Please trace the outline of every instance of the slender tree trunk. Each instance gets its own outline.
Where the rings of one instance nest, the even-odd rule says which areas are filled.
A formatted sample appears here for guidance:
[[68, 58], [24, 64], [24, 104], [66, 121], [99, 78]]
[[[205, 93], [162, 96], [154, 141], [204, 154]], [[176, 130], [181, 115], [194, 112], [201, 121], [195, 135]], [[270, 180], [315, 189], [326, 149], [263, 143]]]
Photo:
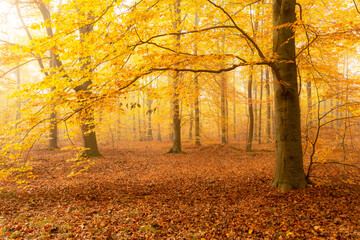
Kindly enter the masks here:
[[220, 86], [221, 90], [221, 117], [220, 115], [221, 123], [221, 143], [223, 144], [227, 144], [228, 142], [228, 128], [227, 101], [227, 79], [225, 73], [222, 73], [221, 76], [221, 82]]
[[[53, 103], [51, 106], [52, 110], [50, 114], [50, 125], [51, 127], [49, 133], [49, 149], [55, 149], [59, 148], [58, 143], [58, 126], [56, 121], [57, 119], [57, 113], [55, 109], [55, 105]], [[55, 58], [54, 52], [50, 50], [50, 69], [56, 67]], [[52, 87], [50, 91], [54, 91], [56, 87]]]
[[[17, 67], [15, 71], [16, 78], [17, 84], [17, 88], [18, 92], [20, 90], [21, 78], [21, 72], [20, 67]], [[21, 100], [19, 97], [17, 100], [16, 120], [19, 120], [21, 117]]]
[[[194, 103], [195, 111], [195, 143], [198, 147], [199, 146], [201, 145], [200, 140], [200, 113], [199, 98], [200, 94], [199, 81], [199, 77], [196, 73], [194, 80], [195, 88], [195, 99]], [[198, 10], [196, 8], [195, 17], [195, 26], [196, 28], [199, 24]], [[194, 47], [194, 55], [197, 55], [197, 44], [195, 40]]]
[[252, 149], [252, 145], [254, 129], [254, 118], [253, 105], [252, 92], [253, 74], [253, 65], [252, 65], [248, 67], [250, 72], [249, 71], [248, 88], [248, 102], [249, 120], [249, 124], [247, 141], [246, 146], [246, 151], [251, 151]]
[[[43, 20], [47, 23], [46, 30], [47, 36], [53, 38], [53, 30], [51, 26], [51, 19], [49, 7], [42, 1], [38, 1], [38, 8], [43, 16]], [[49, 145], [50, 149], [58, 148], [58, 135], [56, 119], [56, 113], [54, 110], [50, 115], [50, 125], [53, 125], [53, 128], [50, 129], [49, 138], [50, 136]], [[50, 65], [50, 69], [54, 67], [61, 67], [62, 65], [59, 56], [50, 50], [50, 58], [51, 56]], [[20, 11], [19, 2], [16, 5], [17, 12], [23, 27], [25, 30], [29, 39], [32, 40], [32, 36], [28, 28], [25, 23]], [[36, 56], [39, 65], [42, 70], [46, 69], [40, 57]], [[49, 72], [43, 70], [44, 76], [49, 76]], [[58, 12], [60, 13], [62, 4], [60, 0]], [[50, 106], [54, 109], [54, 105]], [[55, 89], [53, 88], [50, 90], [52, 91]], [[56, 46], [53, 47], [56, 48]], [[51, 69], [50, 72], [51, 75]]]
[[257, 91], [258, 93], [257, 84], [255, 80], [254, 87], [254, 95], [253, 93], [254, 97], [253, 99], [254, 115], [254, 138], [253, 140], [257, 141], [258, 139], [258, 130], [257, 132], [258, 124], [258, 107], [257, 98], [258, 100]]
[[133, 140], [137, 139], [136, 138], [136, 119], [134, 109], [132, 112], [132, 116], [133, 130]]
[[273, 0], [273, 21], [274, 25], [273, 36], [273, 52], [278, 56], [278, 60], [274, 65], [274, 86], [275, 108], [275, 119], [276, 145], [275, 154], [276, 158], [275, 167], [275, 174], [271, 185], [283, 191], [299, 188], [306, 188], [307, 182], [303, 167], [303, 157], [301, 139], [300, 109], [298, 91], [296, 62], [295, 57], [295, 34], [292, 27], [278, 27], [284, 24], [293, 24], [296, 19], [295, 8], [296, 0]]
[[308, 118], [308, 127], [310, 128], [312, 124], [312, 85], [311, 81], [308, 81], [306, 86], [307, 92], [307, 110], [308, 114], [307, 112]]
[[[227, 93], [227, 77], [226, 73], [221, 73], [220, 76], [220, 116], [221, 139], [221, 143], [223, 144], [227, 144], [228, 142], [228, 114]], [[223, 33], [222, 38], [222, 51], [221, 49], [222, 54], [225, 54], [225, 36]]]
[[152, 103], [153, 101], [149, 99], [149, 96], [148, 98], [147, 104], [148, 106], [148, 112], [147, 110], [148, 118], [148, 126], [147, 137], [147, 141], [153, 141], [153, 137], [152, 124]]
[[140, 101], [140, 93], [138, 93], [137, 96], [137, 101], [138, 109], [137, 113], [138, 117], [138, 127], [139, 137], [139, 141], [143, 141], [142, 131], [141, 118], [141, 112], [140, 114], [141, 109], [140, 106], [141, 108]]
[[147, 128], [146, 111], [146, 103], [144, 93], [142, 96], [142, 102], [144, 107], [142, 109], [143, 121], [142, 134], [143, 138], [142, 141], [146, 141], [147, 139]]
[[258, 144], [261, 144], [262, 130], [262, 106], [263, 90], [263, 68], [261, 68], [261, 79], [260, 90], [259, 107], [259, 111], [258, 124], [259, 122], [258, 128], [259, 126], [258, 131]]
[[121, 117], [120, 113], [115, 114], [117, 115], [117, 123], [116, 130], [117, 140], [120, 141], [124, 134], [122, 134], [122, 124]]
[[[182, 153], [181, 144], [181, 127], [180, 108], [179, 89], [180, 77], [180, 73], [179, 71], [175, 71], [172, 84], [174, 93], [173, 94], [172, 105], [173, 103], [173, 131], [174, 135], [173, 144], [169, 152], [172, 153]], [[173, 23], [173, 28], [178, 31], [179, 34], [182, 31], [179, 29], [181, 22], [181, 11], [180, 6], [181, 2], [180, 0], [176, 0], [175, 4], [174, 5], [174, 12], [176, 16], [176, 20]], [[179, 50], [180, 46], [180, 35], [177, 35], [176, 38], [176, 43], [175, 43], [177, 51]]]
[[190, 112], [189, 127], [189, 132], [188, 136], [189, 140], [192, 140], [193, 138], [193, 127], [194, 117], [193, 110], [194, 112], [193, 107], [193, 103], [190, 103]]
[[161, 129], [160, 124], [159, 122], [158, 124], [158, 132], [157, 139], [158, 141], [162, 141]]
[[236, 84], [235, 86], [236, 78], [236, 74], [234, 73], [236, 73], [234, 70], [233, 83], [233, 136], [235, 140], [237, 138], [236, 127], [237, 122], [236, 115]]
[[266, 129], [268, 142], [272, 139], [271, 130], [271, 109], [270, 92], [270, 79], [269, 68], [267, 67], [265, 71], [266, 92], [267, 104], [266, 103], [267, 111], [267, 120]]

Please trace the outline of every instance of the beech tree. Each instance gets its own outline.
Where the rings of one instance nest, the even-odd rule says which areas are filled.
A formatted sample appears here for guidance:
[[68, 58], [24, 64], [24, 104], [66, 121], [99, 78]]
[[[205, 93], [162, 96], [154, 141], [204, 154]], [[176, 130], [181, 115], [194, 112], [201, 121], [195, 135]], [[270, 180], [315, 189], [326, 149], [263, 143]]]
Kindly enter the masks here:
[[296, 0], [273, 0], [273, 23], [274, 27], [273, 34], [273, 51], [276, 56], [274, 63], [274, 68], [276, 72], [273, 76], [275, 81], [274, 86], [275, 118], [275, 135], [276, 147], [275, 152], [276, 156], [275, 163], [275, 175], [271, 185], [285, 191], [296, 188], [306, 188], [307, 182], [303, 167], [303, 158], [301, 136], [300, 109], [298, 91], [297, 74], [295, 54], [295, 33], [291, 26], [296, 20], [295, 5], [296, 7]]

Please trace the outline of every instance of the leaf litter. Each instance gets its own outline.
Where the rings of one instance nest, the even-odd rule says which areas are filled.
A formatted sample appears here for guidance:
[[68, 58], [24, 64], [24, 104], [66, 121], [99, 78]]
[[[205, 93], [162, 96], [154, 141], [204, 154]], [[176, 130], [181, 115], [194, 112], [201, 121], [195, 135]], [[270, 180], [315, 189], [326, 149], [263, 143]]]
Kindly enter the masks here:
[[104, 157], [94, 159], [95, 164], [81, 174], [70, 178], [66, 177], [71, 169], [71, 164], [65, 160], [71, 156], [71, 152], [56, 150], [38, 150], [33, 153], [34, 163], [34, 173], [39, 176], [30, 182], [28, 187], [23, 189], [2, 190], [0, 197], [0, 238], [5, 239], [360, 239], [360, 188], [358, 183], [346, 184], [330, 176], [338, 176], [336, 168], [316, 170], [317, 176], [327, 178], [326, 182], [306, 189], [283, 192], [269, 186], [274, 169], [274, 152], [268, 149], [259, 149], [252, 152], [242, 152], [243, 146], [233, 144], [228, 146], [215, 144], [197, 147], [189, 143], [184, 144], [185, 154], [166, 154], [170, 143], [129, 143], [115, 150], [103, 146], [102, 152]]

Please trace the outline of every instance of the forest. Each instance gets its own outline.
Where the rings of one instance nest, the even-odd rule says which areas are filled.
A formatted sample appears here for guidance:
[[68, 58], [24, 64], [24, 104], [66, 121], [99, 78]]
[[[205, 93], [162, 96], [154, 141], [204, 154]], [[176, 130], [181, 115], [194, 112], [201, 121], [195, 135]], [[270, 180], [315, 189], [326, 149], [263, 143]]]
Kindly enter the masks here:
[[229, 1], [217, 0], [0, 0], [0, 239], [360, 239], [360, 67], [358, 70], [360, 45], [360, 1], [354, 0], [235, 0]]

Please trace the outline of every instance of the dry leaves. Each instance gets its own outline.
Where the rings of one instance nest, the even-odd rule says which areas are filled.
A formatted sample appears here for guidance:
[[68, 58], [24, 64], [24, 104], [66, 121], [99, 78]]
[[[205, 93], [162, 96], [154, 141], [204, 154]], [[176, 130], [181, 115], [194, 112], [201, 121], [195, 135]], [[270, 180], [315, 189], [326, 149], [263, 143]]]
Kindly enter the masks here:
[[0, 196], [0, 236], [4, 239], [282, 239], [360, 239], [360, 189], [359, 185], [348, 185], [334, 182], [330, 185], [322, 185], [300, 190], [281, 192], [269, 186], [272, 177], [274, 154], [271, 150], [247, 153], [240, 150], [244, 147], [235, 145], [230, 146], [212, 145], [201, 147], [185, 144], [184, 149], [187, 154], [164, 154], [168, 149], [169, 143], [139, 143], [124, 146], [114, 153], [109, 147], [102, 150], [104, 158], [97, 158], [94, 166], [81, 175], [71, 178], [65, 177], [70, 169], [69, 163], [65, 161], [68, 153], [59, 151], [51, 151], [44, 150], [36, 152], [35, 173], [40, 176], [30, 184], [29, 188], [2, 192]]

